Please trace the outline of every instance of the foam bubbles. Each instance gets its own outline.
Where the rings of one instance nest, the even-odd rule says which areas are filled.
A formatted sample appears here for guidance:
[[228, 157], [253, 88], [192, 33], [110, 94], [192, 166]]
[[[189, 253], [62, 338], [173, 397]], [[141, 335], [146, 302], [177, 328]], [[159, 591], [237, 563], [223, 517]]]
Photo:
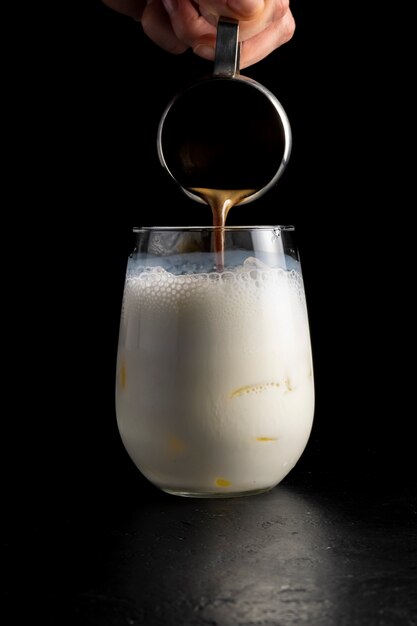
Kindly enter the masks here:
[[213, 271], [209, 272], [173, 274], [160, 266], [147, 266], [131, 263], [127, 273], [122, 309], [122, 320], [132, 322], [136, 318], [138, 326], [143, 315], [152, 316], [180, 316], [184, 320], [211, 319], [209, 323], [222, 324], [226, 322], [235, 323], [245, 317], [264, 317], [267, 311], [275, 311], [283, 327], [289, 324], [300, 323], [304, 327], [307, 315], [302, 277], [297, 271], [270, 267], [258, 259], [249, 256], [239, 267], [227, 268], [221, 272]]
[[124, 303], [137, 304], [139, 298], [143, 307], [146, 302], [162, 307], [169, 304], [178, 305], [182, 302], [191, 298], [198, 300], [207, 297], [221, 298], [225, 300], [225, 305], [227, 309], [232, 301], [246, 301], [263, 297], [274, 287], [292, 290], [304, 303], [304, 289], [301, 275], [294, 269], [288, 271], [280, 268], [271, 268], [260, 260], [250, 256], [239, 266], [233, 269], [227, 268], [221, 272], [181, 273], [174, 274], [159, 266], [144, 266], [139, 264], [131, 263], [127, 271]]

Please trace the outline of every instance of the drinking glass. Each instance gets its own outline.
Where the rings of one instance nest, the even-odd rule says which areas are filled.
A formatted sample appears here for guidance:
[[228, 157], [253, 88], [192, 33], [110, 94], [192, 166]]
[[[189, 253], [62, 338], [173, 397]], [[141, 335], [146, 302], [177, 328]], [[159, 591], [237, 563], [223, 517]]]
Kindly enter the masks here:
[[118, 428], [126, 450], [143, 475], [165, 492], [189, 497], [229, 497], [261, 493], [277, 485], [293, 467], [303, 452], [311, 431], [314, 408], [314, 388], [310, 336], [301, 269], [292, 226], [264, 226], [242, 227], [229, 226], [222, 230], [224, 246], [224, 269], [218, 271], [216, 244], [219, 240], [217, 227], [158, 227], [134, 229], [134, 249], [128, 260], [121, 316], [117, 366], [116, 403]]

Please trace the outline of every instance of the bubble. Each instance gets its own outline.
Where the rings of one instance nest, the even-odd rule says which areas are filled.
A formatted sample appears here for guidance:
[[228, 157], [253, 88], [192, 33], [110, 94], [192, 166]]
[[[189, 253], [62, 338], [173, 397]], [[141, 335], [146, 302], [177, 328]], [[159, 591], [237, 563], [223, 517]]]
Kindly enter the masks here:
[[295, 269], [287, 270], [279, 268], [270, 268], [257, 258], [249, 257], [238, 267], [226, 269], [222, 272], [185, 273], [186, 266], [176, 265], [176, 273], [171, 273], [162, 265], [145, 266], [141, 263], [129, 261], [122, 307], [122, 317], [138, 315], [142, 309], [167, 311], [172, 310], [179, 311], [181, 307], [204, 306], [209, 315], [216, 316], [223, 315], [231, 319], [240, 315], [242, 310], [249, 312], [259, 310], [259, 306], [266, 307], [281, 307], [280, 302], [296, 301], [304, 303], [302, 307], [297, 306], [298, 315], [306, 315], [305, 298], [302, 277]]
[[255, 269], [253, 270], [261, 269], [270, 270], [269, 266], [265, 264], [265, 263], [254, 257], [248, 257], [243, 263], [243, 268], [247, 270], [250, 270]]

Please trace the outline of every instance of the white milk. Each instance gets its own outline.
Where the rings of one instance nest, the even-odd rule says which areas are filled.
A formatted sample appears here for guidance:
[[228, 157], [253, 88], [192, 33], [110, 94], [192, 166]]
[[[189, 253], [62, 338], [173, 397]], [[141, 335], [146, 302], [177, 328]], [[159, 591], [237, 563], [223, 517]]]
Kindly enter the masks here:
[[134, 463], [149, 480], [163, 489], [181, 493], [226, 495], [267, 489], [280, 482], [298, 460], [308, 440], [313, 420], [314, 392], [309, 330], [301, 276], [293, 270], [270, 269], [254, 259], [248, 259], [242, 267], [220, 273], [174, 275], [159, 267], [149, 268], [127, 277], [123, 304], [117, 372], [117, 419], [122, 440]]

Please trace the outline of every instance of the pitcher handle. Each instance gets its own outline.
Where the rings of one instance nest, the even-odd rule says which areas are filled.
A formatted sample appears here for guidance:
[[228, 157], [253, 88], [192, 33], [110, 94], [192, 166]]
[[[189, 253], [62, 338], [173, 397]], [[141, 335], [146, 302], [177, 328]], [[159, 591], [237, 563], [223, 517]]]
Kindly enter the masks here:
[[240, 56], [240, 44], [238, 40], [239, 34], [239, 22], [235, 19], [224, 17], [220, 17], [218, 23], [216, 45], [213, 77], [227, 77], [232, 78], [239, 74]]

